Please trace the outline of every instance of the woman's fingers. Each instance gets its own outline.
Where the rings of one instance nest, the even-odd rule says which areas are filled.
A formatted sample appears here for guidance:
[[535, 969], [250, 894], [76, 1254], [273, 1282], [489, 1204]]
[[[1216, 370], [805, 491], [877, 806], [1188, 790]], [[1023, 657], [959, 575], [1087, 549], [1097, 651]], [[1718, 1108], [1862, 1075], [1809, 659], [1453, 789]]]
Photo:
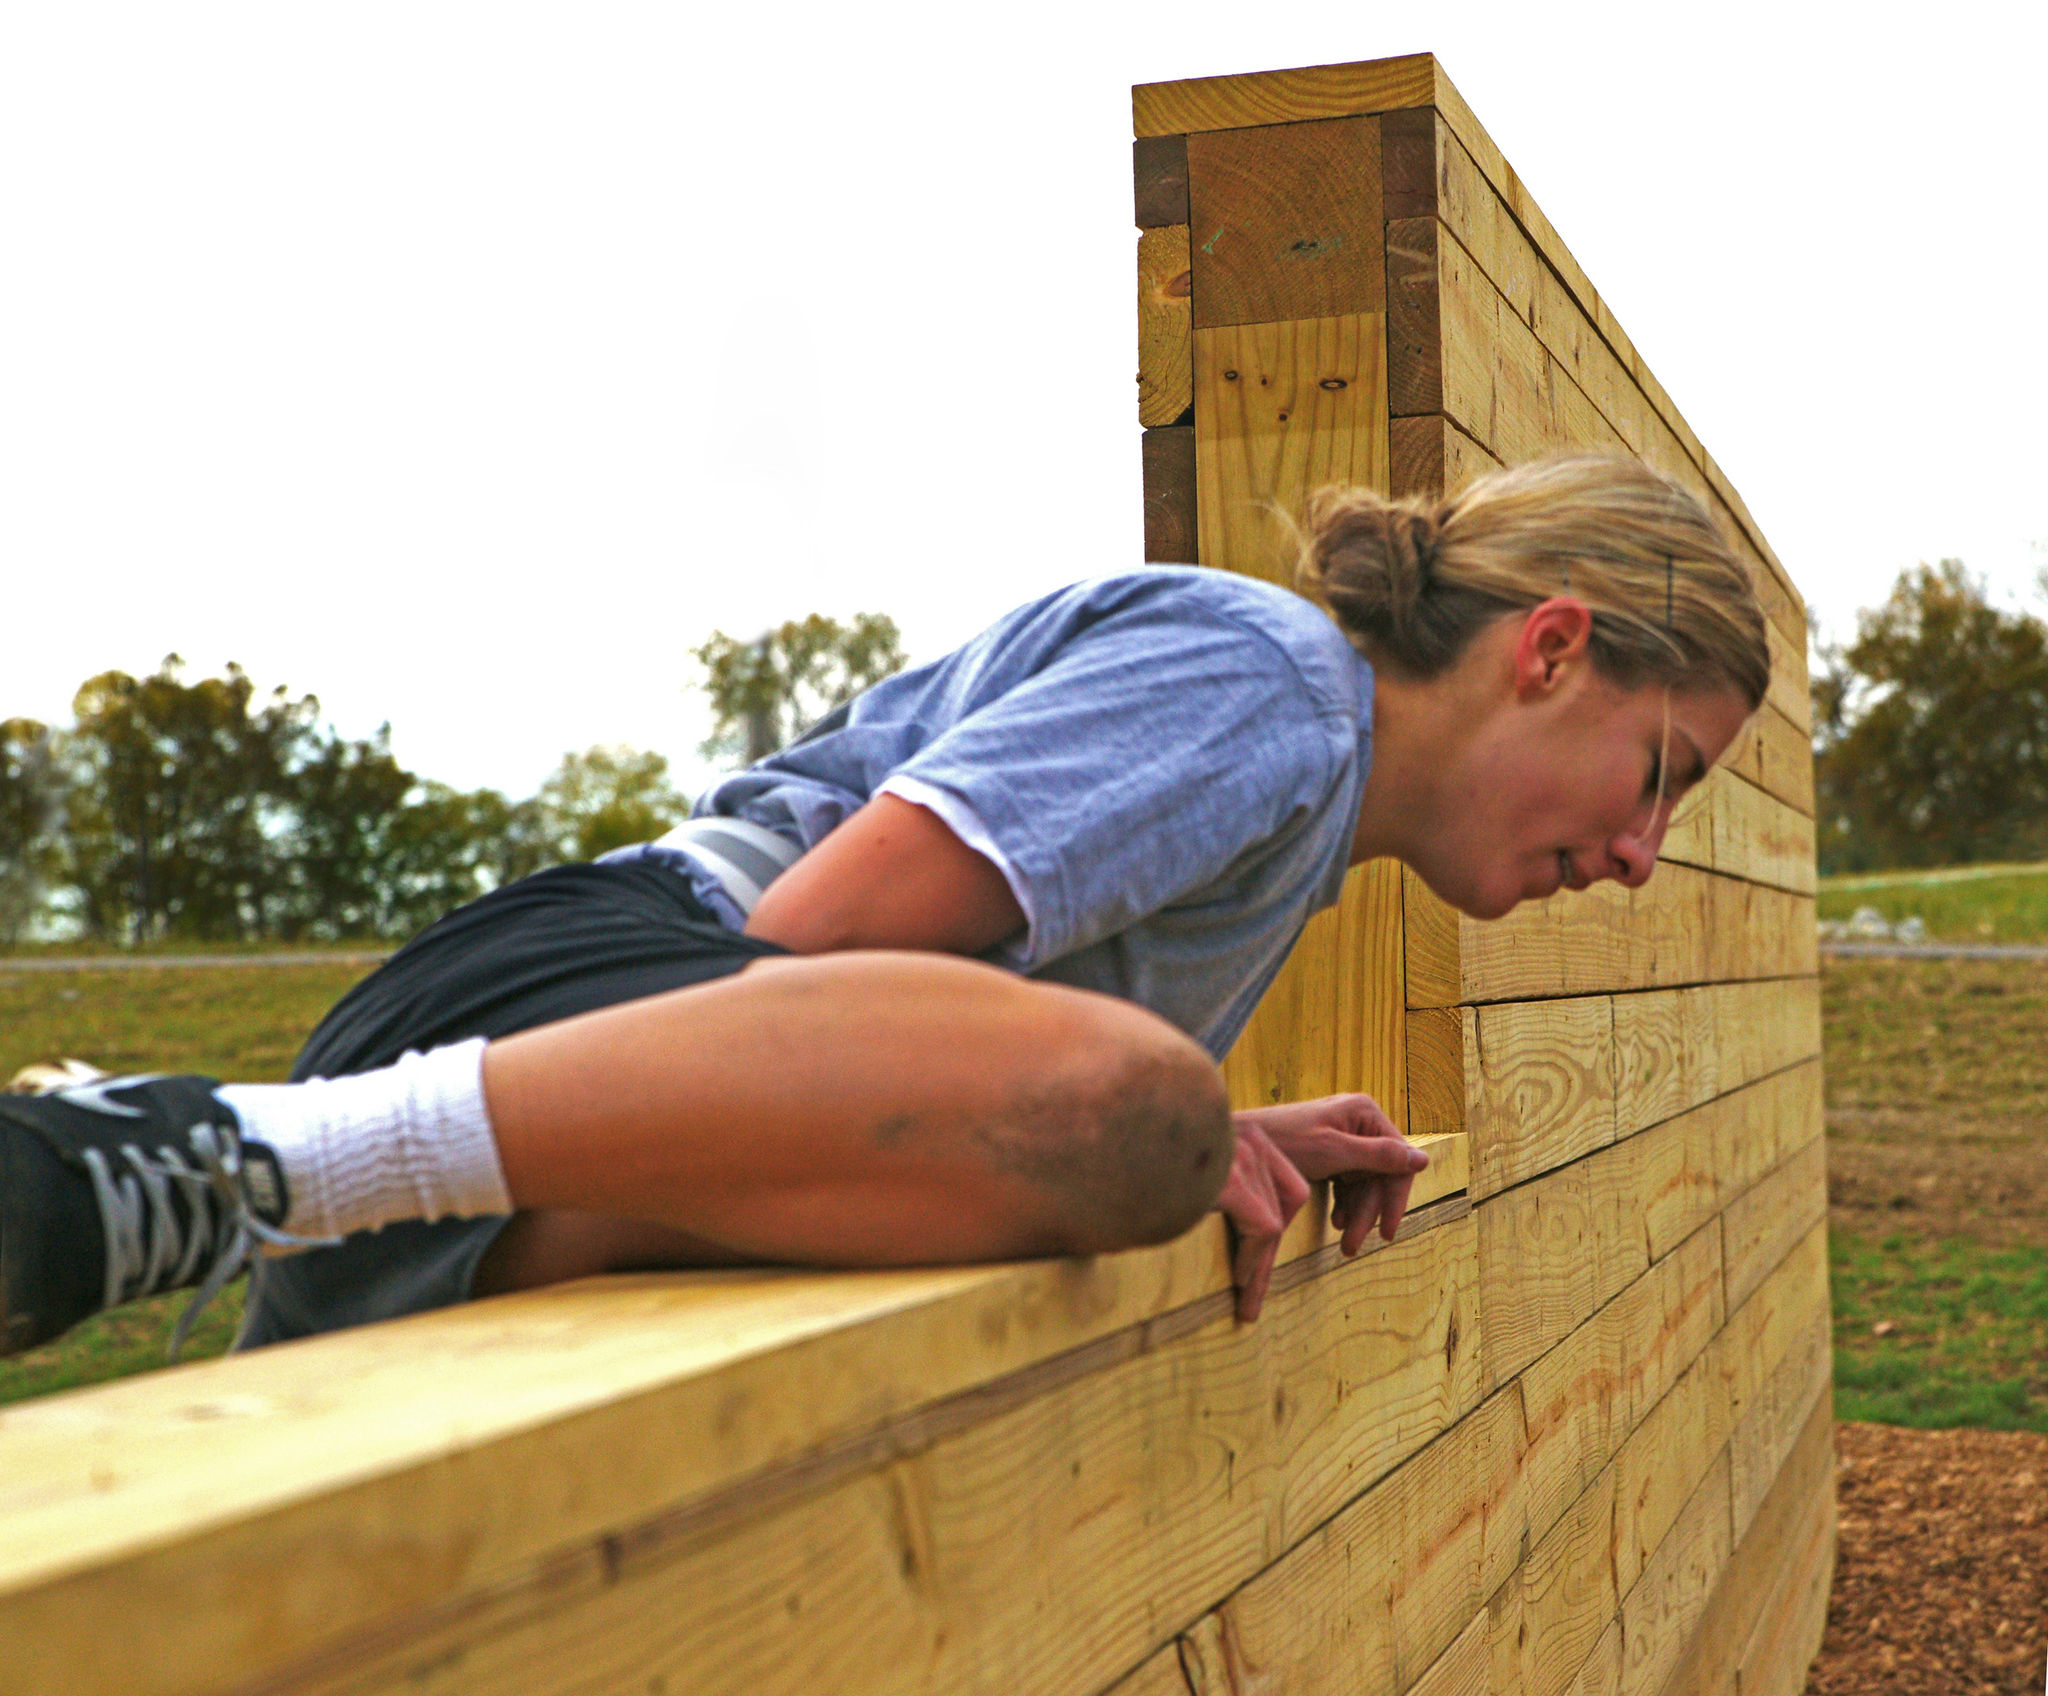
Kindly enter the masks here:
[[1397, 1134], [1386, 1136], [1363, 1136], [1322, 1126], [1301, 1130], [1273, 1139], [1293, 1166], [1312, 1182], [1360, 1173], [1411, 1177], [1428, 1165], [1428, 1154]]
[[1310, 1184], [1262, 1132], [1253, 1126], [1241, 1125], [1231, 1175], [1218, 1202], [1234, 1233], [1233, 1278], [1238, 1290], [1237, 1311], [1241, 1320], [1255, 1319], [1263, 1306], [1284, 1229], [1310, 1196]]

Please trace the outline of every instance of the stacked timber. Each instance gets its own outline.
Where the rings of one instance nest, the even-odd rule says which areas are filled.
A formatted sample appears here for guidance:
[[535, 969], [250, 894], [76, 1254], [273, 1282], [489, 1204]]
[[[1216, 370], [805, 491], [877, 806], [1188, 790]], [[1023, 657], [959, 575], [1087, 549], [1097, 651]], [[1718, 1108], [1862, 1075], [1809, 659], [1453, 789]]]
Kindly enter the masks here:
[[1569, 897], [1486, 927], [1457, 918], [1391, 865], [1365, 866], [1306, 936], [1225, 1068], [1240, 1106], [1366, 1088], [1436, 1154], [1399, 1238], [1346, 1261], [1318, 1216], [1295, 1221], [1261, 1321], [1236, 1324], [1219, 1220], [1166, 1247], [1089, 1262], [891, 1273], [634, 1276], [532, 1292], [0, 1410], [0, 1689], [13, 1696], [373, 1695], [1104, 1696], [1793, 1692], [1818, 1640], [1833, 1533], [1808, 760], [1798, 600], [1745, 511], [1431, 59], [1138, 89], [1141, 357], [1148, 553], [1270, 575], [1281, 556], [1263, 513], [1335, 479], [1426, 489], [1559, 445], [1636, 451], [1711, 500], [1765, 587], [1778, 649], [1771, 704], [1673, 832], [1666, 865], [1643, 891]]
[[[1325, 482], [1355, 479], [1398, 494], [1452, 491], [1484, 470], [1568, 449], [1636, 454], [1701, 497], [1749, 564], [1768, 615], [1774, 669], [1766, 707], [1674, 822], [1658, 873], [1637, 892], [1606, 884], [1479, 925], [1386, 866], [1357, 870], [1343, 907], [1307, 935], [1227, 1067], [1238, 1106], [1350, 1086], [1374, 1090], [1408, 1130], [1468, 1137], [1477, 1328], [1456, 1340], [1478, 1358], [1440, 1436], [1183, 1637], [1192, 1690], [1482, 1692], [1795, 1692], [1820, 1642], [1832, 1561], [1833, 1509], [1811, 765], [1803, 603], [1751, 517], [1441, 69], [1425, 56], [1143, 87], [1135, 90], [1141, 410], [1147, 555], [1272, 576], [1288, 555], [1272, 521]], [[1389, 1641], [1360, 1592], [1406, 1597], [1415, 1578], [1370, 1531], [1416, 1510], [1380, 1503], [1422, 1468], [1483, 1528], [1468, 1589], [1392, 1626], [1390, 1672], [1354, 1677]]]

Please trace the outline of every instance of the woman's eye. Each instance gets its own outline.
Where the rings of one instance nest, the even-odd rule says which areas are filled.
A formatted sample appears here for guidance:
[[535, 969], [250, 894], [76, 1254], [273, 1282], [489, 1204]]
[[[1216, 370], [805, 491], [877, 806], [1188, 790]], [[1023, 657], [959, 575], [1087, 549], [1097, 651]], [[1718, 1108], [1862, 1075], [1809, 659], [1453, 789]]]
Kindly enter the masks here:
[[1660, 756], [1653, 755], [1650, 762], [1649, 771], [1644, 787], [1644, 796], [1654, 798], [1660, 793], [1662, 784], [1662, 764]]

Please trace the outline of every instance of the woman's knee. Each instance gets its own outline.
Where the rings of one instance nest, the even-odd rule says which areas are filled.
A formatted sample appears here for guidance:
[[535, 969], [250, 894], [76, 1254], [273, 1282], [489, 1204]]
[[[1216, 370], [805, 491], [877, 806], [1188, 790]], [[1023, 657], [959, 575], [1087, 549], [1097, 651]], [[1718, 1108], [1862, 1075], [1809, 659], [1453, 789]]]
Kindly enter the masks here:
[[1200, 1047], [1153, 1013], [1114, 998], [1048, 987], [1046, 1046], [1039, 1055], [1058, 1054], [1049, 1093], [1040, 1095], [1019, 1118], [1019, 1147], [1053, 1207], [1054, 1249], [1090, 1254], [1165, 1241], [1185, 1231], [1212, 1207], [1229, 1173], [1234, 1145], [1227, 1099], [1217, 1066]]

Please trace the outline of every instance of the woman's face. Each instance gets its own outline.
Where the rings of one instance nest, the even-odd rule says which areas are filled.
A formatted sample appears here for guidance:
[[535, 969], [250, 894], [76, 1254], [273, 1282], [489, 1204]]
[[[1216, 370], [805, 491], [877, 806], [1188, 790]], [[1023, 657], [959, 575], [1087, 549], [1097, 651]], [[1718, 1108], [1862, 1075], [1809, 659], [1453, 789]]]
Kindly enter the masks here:
[[1499, 917], [1519, 903], [1612, 878], [1633, 889], [1649, 879], [1675, 803], [1711, 770], [1741, 729], [1750, 709], [1734, 689], [1669, 690], [1659, 687], [1623, 688], [1599, 674], [1579, 644], [1564, 643], [1562, 655], [1529, 654], [1524, 640], [1506, 656], [1515, 662], [1514, 686], [1471, 727], [1443, 789], [1450, 828], [1439, 832], [1431, 864], [1416, 867], [1441, 897], [1477, 918]]

